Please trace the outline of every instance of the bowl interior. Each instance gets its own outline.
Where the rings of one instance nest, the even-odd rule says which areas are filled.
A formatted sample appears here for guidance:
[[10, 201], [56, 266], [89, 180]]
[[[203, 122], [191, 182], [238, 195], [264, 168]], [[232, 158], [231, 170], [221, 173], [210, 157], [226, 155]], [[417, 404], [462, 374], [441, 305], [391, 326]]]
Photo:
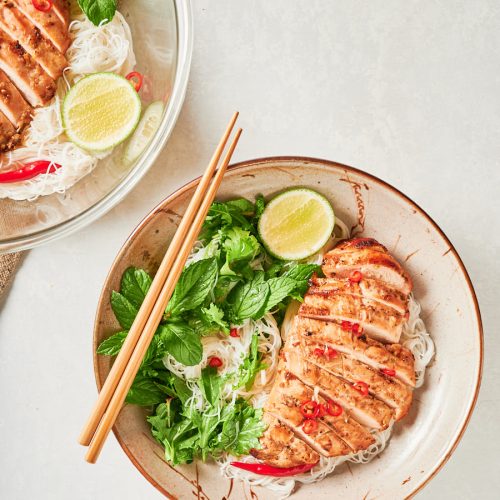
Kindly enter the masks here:
[[[125, 167], [122, 163], [123, 146], [115, 149], [112, 155], [99, 162], [96, 168], [64, 193], [56, 193], [52, 195], [40, 197], [34, 201], [15, 201], [7, 199], [0, 199], [0, 250], [11, 250], [40, 243], [65, 227], [68, 222], [83, 217], [110, 195], [115, 196], [117, 203], [124, 192], [114, 194], [122, 184], [129, 183], [146, 171], [161, 147], [159, 142], [163, 132], [176, 117], [181, 104], [183, 95], [173, 103], [169, 101], [176, 84], [179, 71], [178, 65], [179, 45], [179, 15], [176, 0], [121, 0], [119, 7], [120, 11], [125, 17], [132, 31], [138, 71], [146, 75], [151, 83], [146, 91], [141, 92], [144, 106], [155, 100], [162, 100], [167, 104], [162, 123], [145, 154], [135, 164]], [[182, 24], [182, 29], [186, 31], [186, 26]]]
[[[474, 293], [466, 272], [458, 256], [444, 235], [425, 213], [400, 193], [381, 181], [359, 171], [329, 162], [299, 158], [272, 158], [243, 163], [228, 171], [219, 192], [220, 200], [242, 196], [252, 199], [259, 193], [270, 196], [291, 186], [306, 186], [320, 191], [331, 201], [337, 215], [357, 232], [375, 238], [385, 245], [409, 271], [415, 283], [415, 296], [422, 306], [422, 316], [435, 342], [437, 354], [427, 373], [425, 386], [417, 390], [410, 414], [396, 426], [391, 440], [385, 451], [369, 464], [343, 466], [323, 481], [299, 489], [294, 498], [307, 498], [313, 491], [316, 498], [330, 498], [337, 493], [347, 498], [405, 498], [424, 485], [447, 459], [456, 445], [470, 416], [479, 386], [482, 358], [482, 337], [480, 320]], [[123, 409], [115, 427], [115, 433], [125, 451], [142, 473], [162, 492], [181, 498], [201, 494], [208, 498], [251, 497], [250, 489], [238, 481], [233, 482], [222, 478], [216, 465], [198, 463], [173, 469], [164, 461], [161, 447], [152, 439], [142, 409], [129, 405]], [[118, 289], [121, 273], [132, 264], [154, 272], [195, 189], [195, 180], [169, 197], [147, 216], [127, 241], [115, 260], [104, 286], [97, 313], [94, 336], [95, 345], [119, 329], [109, 305], [110, 291]], [[94, 357], [96, 377], [99, 388], [109, 371], [111, 360], [105, 357]], [[274, 494], [263, 488], [253, 488], [258, 498], [275, 498]]]

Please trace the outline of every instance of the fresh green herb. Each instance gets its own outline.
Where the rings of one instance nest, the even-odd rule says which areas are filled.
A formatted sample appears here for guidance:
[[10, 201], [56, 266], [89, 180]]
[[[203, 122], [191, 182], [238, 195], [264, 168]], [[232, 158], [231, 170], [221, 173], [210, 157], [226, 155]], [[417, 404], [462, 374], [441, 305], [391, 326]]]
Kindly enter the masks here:
[[123, 328], [129, 330], [138, 312], [138, 308], [133, 305], [125, 296], [118, 292], [113, 291], [111, 297], [111, 305], [114, 313], [118, 321]]
[[202, 345], [199, 337], [192, 328], [185, 324], [181, 323], [173, 323], [169, 322], [164, 325], [160, 325], [159, 330], [160, 337], [167, 352], [171, 354], [177, 361], [187, 366], [192, 366], [201, 362], [202, 356]]
[[78, 4], [87, 17], [94, 25], [98, 26], [104, 22], [110, 22], [114, 17], [117, 7], [117, 0], [78, 0]]
[[257, 332], [253, 335], [249, 355], [243, 360], [243, 361], [239, 368], [238, 379], [233, 388], [237, 389], [244, 386], [247, 391], [252, 387], [257, 373], [267, 367], [262, 361], [262, 354], [258, 350], [258, 343], [259, 337]]
[[122, 331], [113, 335], [107, 339], [102, 342], [97, 349], [97, 353], [102, 355], [115, 356], [118, 354], [129, 331]]
[[152, 279], [144, 270], [131, 267], [125, 271], [121, 281], [121, 294], [134, 306], [139, 309], [151, 285]]

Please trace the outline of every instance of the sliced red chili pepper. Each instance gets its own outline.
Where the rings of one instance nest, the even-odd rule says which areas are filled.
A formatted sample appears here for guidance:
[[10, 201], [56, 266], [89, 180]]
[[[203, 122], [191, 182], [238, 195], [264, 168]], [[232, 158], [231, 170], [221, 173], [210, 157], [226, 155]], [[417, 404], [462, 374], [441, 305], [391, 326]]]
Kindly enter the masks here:
[[312, 400], [309, 400], [305, 402], [300, 406], [300, 410], [303, 416], [308, 419], [317, 417], [319, 413], [319, 404]]
[[144, 78], [142, 74], [136, 71], [134, 71], [130, 73], [124, 77], [131, 82], [137, 93], [140, 90], [143, 84]]
[[220, 368], [223, 364], [222, 360], [219, 357], [215, 356], [214, 356], [210, 358], [209, 357], [208, 364], [211, 367]]
[[361, 272], [359, 271], [354, 271], [349, 277], [349, 281], [352, 283], [358, 283], [362, 280], [363, 276]]
[[338, 356], [338, 351], [330, 347], [327, 347], [326, 354], [329, 360], [333, 359]]
[[318, 422], [314, 419], [306, 419], [303, 424], [302, 428], [305, 434], [310, 434], [316, 430], [318, 426]]
[[381, 372], [386, 375], [392, 377], [396, 375], [396, 371], [393, 369], [382, 369]]
[[352, 326], [352, 333], [357, 336], [359, 336], [363, 333], [364, 329], [363, 326], [358, 323], [354, 323]]
[[319, 409], [318, 418], [324, 417], [324, 416], [328, 414], [327, 407], [327, 405], [323, 404], [319, 404]]
[[353, 326], [351, 322], [345, 320], [341, 322], [341, 326], [342, 330], [347, 331], [351, 331]]
[[235, 337], [235, 338], [239, 337], [238, 329], [236, 328], [231, 328], [230, 331], [230, 335], [231, 337]]
[[335, 417], [340, 416], [343, 412], [343, 407], [337, 403], [336, 404], [333, 400], [329, 400], [327, 404], [327, 410], [328, 414]]
[[47, 12], [50, 11], [53, 5], [53, 0], [32, 0], [32, 4], [34, 8], [38, 10], [43, 12]]
[[362, 381], [358, 381], [353, 384], [353, 387], [358, 391], [364, 396], [367, 396], [369, 392], [368, 389], [369, 389], [369, 385]]
[[57, 169], [61, 168], [61, 165], [45, 160], [37, 160], [23, 165], [22, 167], [16, 170], [0, 173], [0, 183], [7, 183], [18, 182], [30, 179], [41, 174], [47, 174], [55, 172]]
[[324, 349], [319, 348], [315, 348], [313, 352], [315, 356], [320, 357], [324, 356], [325, 354], [325, 353]]
[[257, 474], [278, 477], [286, 477], [304, 473], [312, 469], [317, 463], [311, 464], [306, 464], [292, 467], [282, 468], [272, 466], [264, 464], [256, 463], [235, 462], [231, 462], [231, 466], [233, 466]]

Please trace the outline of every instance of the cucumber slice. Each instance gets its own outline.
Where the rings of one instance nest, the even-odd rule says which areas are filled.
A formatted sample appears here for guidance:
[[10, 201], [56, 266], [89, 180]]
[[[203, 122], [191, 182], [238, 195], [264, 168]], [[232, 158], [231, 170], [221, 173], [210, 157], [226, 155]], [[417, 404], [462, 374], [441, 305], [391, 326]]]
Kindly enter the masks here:
[[326, 243], [332, 234], [335, 223], [335, 216], [332, 206], [324, 196], [310, 189], [300, 188], [286, 191], [273, 198], [267, 205], [259, 220], [258, 229], [262, 241], [267, 250], [274, 256], [283, 260], [302, 260], [318, 252]]
[[149, 144], [159, 127], [163, 116], [164, 106], [162, 101], [155, 101], [147, 107], [135, 131], [126, 147], [123, 156], [123, 163], [127, 166], [131, 165], [138, 159]]

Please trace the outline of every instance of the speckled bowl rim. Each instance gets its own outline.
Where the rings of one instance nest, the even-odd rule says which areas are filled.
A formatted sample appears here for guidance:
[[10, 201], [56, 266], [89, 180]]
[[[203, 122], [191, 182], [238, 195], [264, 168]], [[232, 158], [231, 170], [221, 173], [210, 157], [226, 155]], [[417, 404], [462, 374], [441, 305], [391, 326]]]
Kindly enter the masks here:
[[[340, 163], [324, 159], [298, 156], [277, 156], [252, 159], [233, 164], [228, 167], [231, 173], [238, 170], [257, 165], [262, 166], [284, 161], [313, 163], [332, 168], [340, 168], [370, 180], [388, 189], [408, 203], [422, 215], [434, 228], [449, 246], [451, 252], [457, 260], [470, 292], [474, 305], [477, 327], [480, 354], [478, 372], [473, 398], [469, 405], [468, 413], [462, 423], [459, 431], [448, 450], [438, 461], [432, 470], [420, 481], [406, 498], [412, 498], [430, 482], [444, 466], [454, 452], [463, 436], [468, 425], [476, 404], [480, 389], [483, 369], [484, 348], [483, 329], [481, 315], [477, 298], [472, 282], [465, 266], [456, 249], [439, 225], [413, 200], [392, 185], [373, 175], [362, 170]], [[104, 283], [109, 281], [115, 266], [146, 224], [165, 204], [169, 204], [186, 191], [197, 185], [201, 177], [198, 177], [180, 187], [159, 203], [137, 226], [132, 232], [118, 253], [113, 262]], [[120, 434], [115, 425], [113, 432], [122, 449], [141, 474], [159, 491], [168, 498], [175, 498], [151, 477], [136, 459], [122, 439]], [[93, 335], [93, 359], [96, 384], [99, 392], [103, 383], [97, 368], [97, 344], [98, 326], [97, 317], [102, 301], [107, 299], [104, 295], [105, 284], [99, 298]]]

